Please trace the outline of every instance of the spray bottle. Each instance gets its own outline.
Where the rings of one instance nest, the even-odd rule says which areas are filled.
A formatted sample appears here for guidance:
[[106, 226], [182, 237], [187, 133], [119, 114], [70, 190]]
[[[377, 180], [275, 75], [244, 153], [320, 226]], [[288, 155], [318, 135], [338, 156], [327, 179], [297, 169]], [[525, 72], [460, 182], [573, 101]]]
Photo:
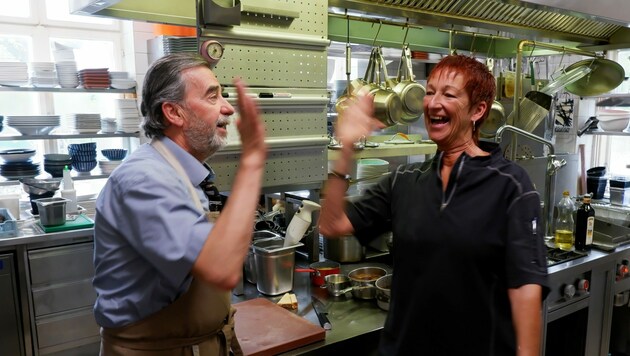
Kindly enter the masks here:
[[68, 199], [69, 201], [66, 202], [66, 211], [71, 214], [76, 213], [78, 209], [77, 204], [77, 198], [76, 191], [74, 187], [73, 181], [70, 175], [70, 172], [67, 166], [65, 166], [63, 172], [63, 182], [62, 180], [63, 188], [61, 191], [61, 197]]
[[300, 241], [311, 224], [312, 220], [312, 212], [317, 211], [322, 207], [318, 204], [308, 200], [303, 200], [301, 206], [294, 215], [290, 222], [285, 235], [284, 247], [292, 246], [296, 244]]

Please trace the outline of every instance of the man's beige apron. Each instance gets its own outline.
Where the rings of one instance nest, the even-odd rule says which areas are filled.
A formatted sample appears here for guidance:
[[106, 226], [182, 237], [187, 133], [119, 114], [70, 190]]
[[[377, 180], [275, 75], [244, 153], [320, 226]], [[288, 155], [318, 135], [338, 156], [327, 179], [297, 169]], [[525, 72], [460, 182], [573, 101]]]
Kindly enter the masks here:
[[[230, 292], [221, 290], [202, 282], [193, 279], [189, 289], [173, 303], [165, 308], [142, 320], [120, 328], [101, 328], [101, 355], [148, 356], [177, 356], [181, 355], [202, 356], [228, 355], [230, 350], [237, 355], [242, 354], [234, 332], [234, 316], [235, 309], [230, 307]], [[200, 211], [204, 211], [196, 192], [180, 164], [162, 142], [154, 140], [151, 144], [173, 167], [186, 183], [191, 197]]]

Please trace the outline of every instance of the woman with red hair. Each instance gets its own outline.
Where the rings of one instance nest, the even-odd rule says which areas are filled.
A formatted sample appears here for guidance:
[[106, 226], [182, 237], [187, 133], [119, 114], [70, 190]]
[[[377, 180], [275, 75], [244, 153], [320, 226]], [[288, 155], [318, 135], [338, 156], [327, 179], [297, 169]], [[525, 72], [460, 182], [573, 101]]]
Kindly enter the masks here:
[[488, 115], [495, 93], [495, 80], [485, 65], [470, 57], [452, 54], [442, 59], [429, 75], [423, 101], [424, 121], [429, 137], [439, 147], [434, 157], [424, 162], [402, 165], [353, 202], [346, 202], [344, 198], [353, 155], [352, 143], [380, 126], [374, 117], [371, 97], [360, 97], [357, 103], [344, 111], [336, 133], [342, 140], [343, 148], [326, 185], [326, 196], [320, 217], [320, 231], [327, 239], [354, 233], [363, 244], [386, 231], [393, 232], [392, 258], [394, 267], [390, 308], [380, 342], [379, 353], [385, 355], [539, 355], [542, 331], [542, 302], [547, 292], [547, 271], [541, 225], [540, 199], [525, 170], [504, 158], [497, 144], [479, 141], [479, 127]]

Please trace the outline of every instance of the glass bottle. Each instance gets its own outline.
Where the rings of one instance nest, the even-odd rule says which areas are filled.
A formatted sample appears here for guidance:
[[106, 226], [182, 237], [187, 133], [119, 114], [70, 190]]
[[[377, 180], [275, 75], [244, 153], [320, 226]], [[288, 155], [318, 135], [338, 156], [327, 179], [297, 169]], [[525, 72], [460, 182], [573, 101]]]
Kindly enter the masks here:
[[575, 241], [575, 249], [582, 251], [588, 250], [592, 246], [595, 215], [595, 211], [590, 204], [591, 200], [590, 196], [583, 197], [582, 205], [578, 208], [576, 216]]
[[575, 207], [570, 197], [569, 191], [563, 191], [563, 197], [557, 205], [557, 217], [555, 221], [555, 243], [557, 247], [563, 250], [572, 250], [574, 243], [574, 227], [575, 229], [573, 214]]

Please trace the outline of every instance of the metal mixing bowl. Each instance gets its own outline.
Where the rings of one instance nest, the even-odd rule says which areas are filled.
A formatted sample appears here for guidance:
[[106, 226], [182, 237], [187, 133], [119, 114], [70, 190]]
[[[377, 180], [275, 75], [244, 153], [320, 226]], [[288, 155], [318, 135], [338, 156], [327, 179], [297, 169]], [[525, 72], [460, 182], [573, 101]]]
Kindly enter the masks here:
[[43, 194], [47, 192], [53, 192], [59, 189], [61, 179], [42, 179], [28, 178], [24, 178], [19, 180], [20, 181], [25, 192], [32, 195], [39, 195]]

